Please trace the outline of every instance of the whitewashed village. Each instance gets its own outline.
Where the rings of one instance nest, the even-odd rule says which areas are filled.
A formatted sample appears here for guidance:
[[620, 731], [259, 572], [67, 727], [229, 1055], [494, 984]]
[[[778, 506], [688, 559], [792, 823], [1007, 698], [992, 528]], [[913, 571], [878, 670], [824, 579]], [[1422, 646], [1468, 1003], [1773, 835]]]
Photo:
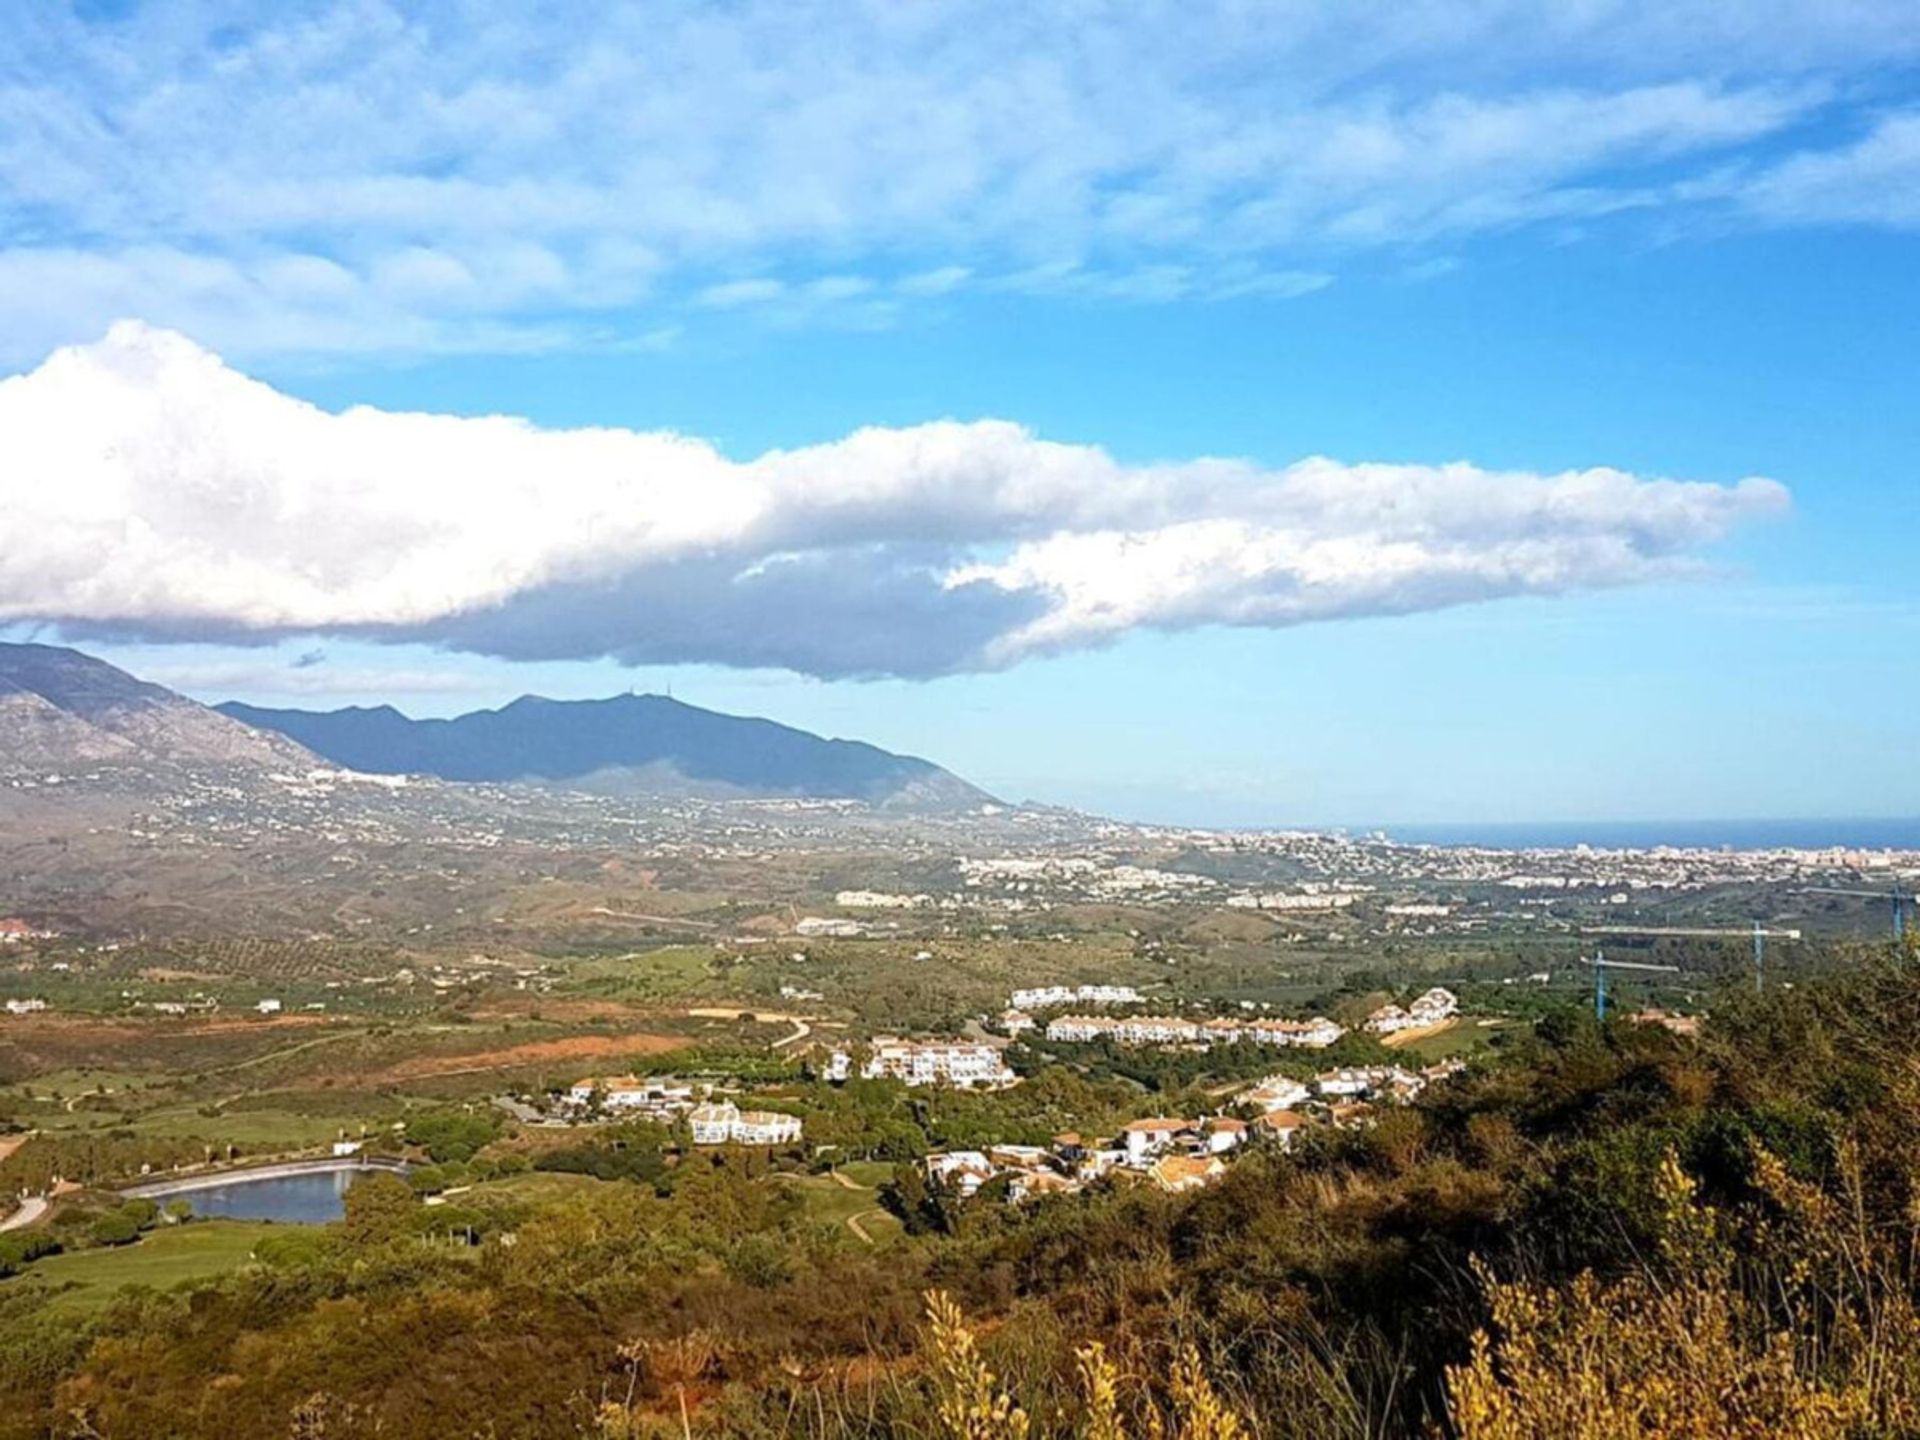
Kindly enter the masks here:
[[[1214, 1114], [1139, 1116], [1105, 1137], [1063, 1131], [1045, 1145], [1006, 1143], [935, 1151], [919, 1161], [928, 1184], [954, 1199], [969, 1200], [999, 1182], [1009, 1204], [1071, 1193], [1097, 1182], [1146, 1183], [1176, 1194], [1216, 1181], [1248, 1146], [1289, 1149], [1313, 1129], [1356, 1129], [1373, 1125], [1383, 1107], [1410, 1104], [1429, 1086], [1463, 1070], [1464, 1062], [1451, 1058], [1423, 1066], [1390, 1063], [1331, 1067], [1307, 1077], [1276, 1073], [1219, 1093]], [[1324, 1051], [1348, 1032], [1324, 1015], [1297, 1020], [1262, 1017], [1185, 1018], [1142, 1014], [1088, 1014], [1081, 1011], [1140, 1005], [1144, 997], [1126, 985], [1082, 985], [1016, 989], [999, 1021], [1008, 1039], [875, 1037], [864, 1046], [827, 1046], [816, 1062], [818, 1078], [836, 1086], [855, 1079], [959, 1090], [995, 1090], [1021, 1083], [1004, 1052], [1013, 1037], [1032, 1030], [1060, 1043], [1203, 1049], [1216, 1045], [1249, 1044], [1293, 1051]], [[631, 1119], [684, 1127], [693, 1146], [784, 1147], [804, 1142], [805, 1118], [785, 1111], [745, 1108], [739, 1098], [684, 1079], [630, 1075], [582, 1078], [553, 1099], [545, 1123], [579, 1125]], [[1454, 1021], [1460, 1011], [1456, 995], [1436, 986], [1404, 1004], [1382, 1004], [1365, 1019], [1363, 1029], [1377, 1038], [1428, 1030]], [[1041, 1022], [1031, 1012], [1072, 1007]]]

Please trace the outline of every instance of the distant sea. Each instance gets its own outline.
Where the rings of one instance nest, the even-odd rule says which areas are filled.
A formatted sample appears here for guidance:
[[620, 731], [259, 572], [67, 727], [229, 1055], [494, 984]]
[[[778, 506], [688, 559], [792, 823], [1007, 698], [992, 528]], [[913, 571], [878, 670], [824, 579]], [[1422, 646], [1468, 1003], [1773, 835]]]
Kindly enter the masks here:
[[1868, 819], [1816, 819], [1550, 822], [1471, 824], [1397, 824], [1347, 827], [1348, 834], [1359, 835], [1381, 831], [1401, 842], [1516, 849], [1572, 847], [1583, 843], [1598, 848], [1651, 848], [1659, 846], [1748, 849], [1795, 848], [1920, 849], [1920, 818], [1876, 818]]

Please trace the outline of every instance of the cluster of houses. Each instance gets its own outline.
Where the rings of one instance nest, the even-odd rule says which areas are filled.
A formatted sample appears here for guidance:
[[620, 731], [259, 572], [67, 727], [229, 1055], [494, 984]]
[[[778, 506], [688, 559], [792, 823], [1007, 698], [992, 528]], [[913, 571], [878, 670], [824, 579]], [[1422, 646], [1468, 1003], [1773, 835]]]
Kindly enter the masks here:
[[628, 1076], [589, 1077], [576, 1082], [565, 1094], [568, 1107], [578, 1111], [591, 1111], [597, 1098], [599, 1110], [605, 1114], [672, 1122], [692, 1108], [697, 1102], [692, 1085], [671, 1078]]
[[1290, 1144], [1292, 1135], [1309, 1123], [1309, 1115], [1319, 1111], [1330, 1124], [1343, 1129], [1371, 1124], [1376, 1103], [1409, 1104], [1431, 1083], [1460, 1072], [1465, 1064], [1456, 1058], [1417, 1070], [1395, 1065], [1342, 1067], [1325, 1071], [1305, 1082], [1283, 1075], [1273, 1075], [1258, 1082], [1240, 1097], [1242, 1104], [1261, 1112], [1256, 1124], [1284, 1145]]
[[1069, 1015], [1050, 1020], [1045, 1033], [1050, 1042], [1085, 1042], [1107, 1038], [1124, 1045], [1195, 1045], [1204, 1047], [1239, 1042], [1322, 1050], [1338, 1041], [1346, 1030], [1325, 1016], [1303, 1021], [1268, 1018], [1224, 1018], [1200, 1020], [1161, 1016], [1132, 1016], [1120, 1017]]
[[1131, 986], [1099, 984], [1084, 984], [1074, 987], [1058, 985], [1015, 990], [1010, 997], [1011, 1009], [1029, 1011], [1077, 1004], [1095, 1006], [1140, 1004], [1144, 997]]
[[1367, 1018], [1365, 1025], [1369, 1031], [1383, 1035], [1440, 1024], [1458, 1014], [1457, 997], [1444, 988], [1434, 987], [1403, 1008], [1393, 1003], [1380, 1007]]
[[[997, 1089], [1017, 1084], [1018, 1076], [1004, 1063], [1000, 1050], [991, 1044], [960, 1040], [912, 1041], [890, 1037], [876, 1037], [858, 1071], [863, 1079], [894, 1078], [909, 1086], [943, 1085], [963, 1089]], [[828, 1080], [837, 1083], [847, 1080], [853, 1072], [853, 1056], [843, 1049], [831, 1052], [824, 1073]]]
[[924, 1160], [927, 1178], [967, 1198], [993, 1180], [1006, 1179], [1009, 1201], [1073, 1191], [1102, 1178], [1135, 1179], [1174, 1193], [1202, 1187], [1223, 1175], [1232, 1156], [1251, 1141], [1289, 1149], [1298, 1133], [1318, 1123], [1346, 1129], [1371, 1125], [1377, 1103], [1407, 1104], [1429, 1084], [1464, 1068], [1457, 1059], [1417, 1071], [1395, 1066], [1353, 1067], [1329, 1070], [1306, 1082], [1278, 1074], [1259, 1081], [1239, 1097], [1240, 1108], [1256, 1112], [1250, 1121], [1226, 1114], [1200, 1118], [1150, 1117], [1134, 1120], [1109, 1139], [1090, 1141], [1073, 1132], [1057, 1135], [1050, 1146], [1002, 1145], [937, 1153]]
[[1114, 1138], [1090, 1143], [1072, 1131], [1055, 1137], [1050, 1146], [1000, 1145], [978, 1150], [947, 1151], [925, 1157], [928, 1181], [949, 1188], [962, 1198], [970, 1198], [989, 1182], [1005, 1178], [1010, 1202], [1075, 1191], [1094, 1181], [1111, 1176], [1145, 1180], [1173, 1193], [1207, 1184], [1225, 1172], [1225, 1157], [1248, 1141], [1249, 1123], [1234, 1117], [1218, 1116], [1197, 1120], [1155, 1117], [1132, 1121]]
[[799, 1117], [778, 1112], [743, 1110], [732, 1102], [696, 1096], [693, 1085], [670, 1078], [625, 1076], [583, 1078], [566, 1091], [565, 1103], [577, 1113], [589, 1112], [597, 1104], [602, 1114], [672, 1123], [684, 1117], [694, 1144], [705, 1146], [733, 1144], [764, 1146], [786, 1144], [800, 1140], [804, 1125]]

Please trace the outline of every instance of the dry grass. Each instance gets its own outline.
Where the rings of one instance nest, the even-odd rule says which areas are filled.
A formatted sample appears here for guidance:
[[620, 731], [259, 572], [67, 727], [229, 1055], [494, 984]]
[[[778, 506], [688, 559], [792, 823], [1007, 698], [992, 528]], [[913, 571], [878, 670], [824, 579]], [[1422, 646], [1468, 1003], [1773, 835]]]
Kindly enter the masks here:
[[543, 1067], [559, 1063], [667, 1052], [687, 1045], [687, 1039], [645, 1031], [609, 1035], [578, 1036], [530, 1042], [476, 1053], [427, 1057], [401, 1062], [368, 1079], [367, 1084], [378, 1086], [413, 1081], [503, 1070]]

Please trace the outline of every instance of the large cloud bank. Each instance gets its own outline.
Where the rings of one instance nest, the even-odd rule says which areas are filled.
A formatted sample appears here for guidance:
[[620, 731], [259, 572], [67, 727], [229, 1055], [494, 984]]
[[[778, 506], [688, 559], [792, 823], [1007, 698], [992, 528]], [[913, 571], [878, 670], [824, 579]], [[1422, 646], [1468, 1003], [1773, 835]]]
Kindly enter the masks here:
[[1920, 225], [1920, 114], [1910, 78], [1920, 50], [1912, 0], [1578, 0], [1418, 0], [1405, 4], [1224, 0], [915, 0], [909, 4], [811, 0], [505, 5], [493, 0], [179, 0], [175, 3], [43, 3], [9, 4], [0, 56], [0, 364], [21, 365], [126, 313], [158, 319], [239, 355], [552, 351], [612, 343], [671, 344], [674, 332], [747, 319], [869, 327], [992, 292], [1135, 304], [1285, 297], [1535, 226], [1558, 244], [1579, 233], [1641, 239], [1751, 225]]
[[1051, 443], [1002, 420], [862, 430], [836, 442], [739, 461], [684, 435], [616, 429], [545, 430], [518, 418], [320, 410], [240, 374], [180, 335], [128, 323], [0, 384], [0, 621], [52, 621], [72, 633], [168, 638], [267, 638], [308, 631], [427, 642], [511, 658], [613, 657], [627, 663], [692, 662], [784, 667], [819, 676], [938, 676], [1108, 642], [1132, 630], [1221, 624], [1275, 626], [1652, 581], [1698, 568], [1700, 551], [1743, 520], [1785, 508], [1784, 487], [1758, 477], [1724, 487], [1593, 469], [1546, 475], [1449, 465], [1346, 464], [1315, 457], [1277, 470], [1220, 458], [1126, 466], [1096, 447]]

